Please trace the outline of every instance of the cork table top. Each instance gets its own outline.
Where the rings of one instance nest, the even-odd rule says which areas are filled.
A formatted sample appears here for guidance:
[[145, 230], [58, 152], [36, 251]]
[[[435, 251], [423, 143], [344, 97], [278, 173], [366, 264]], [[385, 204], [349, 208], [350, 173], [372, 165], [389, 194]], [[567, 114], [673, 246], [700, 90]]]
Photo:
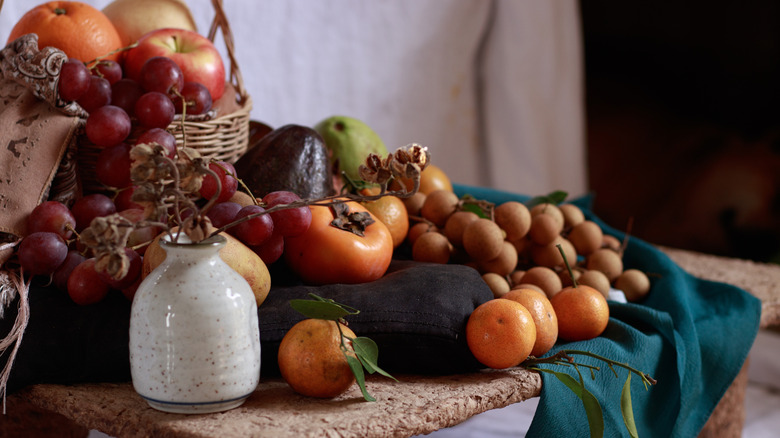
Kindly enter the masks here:
[[[492, 409], [503, 407], [540, 395], [543, 381], [537, 373], [517, 368], [508, 370], [445, 376], [397, 376], [399, 383], [379, 376], [370, 376], [367, 381], [369, 390], [376, 398], [377, 402], [364, 402], [357, 386], [336, 399], [318, 400], [297, 395], [281, 380], [264, 380], [255, 392], [241, 407], [222, 413], [198, 415], [184, 415], [163, 413], [150, 408], [134, 391], [131, 384], [33, 385], [8, 397], [9, 410], [16, 401], [60, 414], [89, 429], [96, 429], [117, 437], [244, 437], [248, 436], [265, 437], [404, 437], [427, 433], [457, 424], [474, 415]], [[660, 248], [673, 260], [685, 270], [698, 277], [737, 285], [762, 300], [761, 327], [780, 326], [780, 266], [706, 255], [668, 248]]]

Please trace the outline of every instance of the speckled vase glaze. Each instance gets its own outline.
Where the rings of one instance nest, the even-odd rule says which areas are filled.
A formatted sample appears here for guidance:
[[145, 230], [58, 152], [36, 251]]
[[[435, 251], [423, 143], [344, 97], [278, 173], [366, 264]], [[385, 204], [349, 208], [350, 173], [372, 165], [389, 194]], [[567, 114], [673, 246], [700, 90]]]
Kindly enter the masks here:
[[130, 323], [129, 346], [132, 381], [136, 392], [146, 400], [151, 407], [162, 411], [178, 413], [203, 413], [223, 411], [237, 407], [254, 391], [259, 382], [260, 372], [260, 344], [256, 301], [248, 283], [219, 257], [219, 250], [227, 243], [223, 236], [215, 236], [198, 243], [191, 243], [182, 233], [177, 243], [171, 243], [166, 237], [159, 241], [166, 253], [166, 259], [142, 281], [133, 300]]

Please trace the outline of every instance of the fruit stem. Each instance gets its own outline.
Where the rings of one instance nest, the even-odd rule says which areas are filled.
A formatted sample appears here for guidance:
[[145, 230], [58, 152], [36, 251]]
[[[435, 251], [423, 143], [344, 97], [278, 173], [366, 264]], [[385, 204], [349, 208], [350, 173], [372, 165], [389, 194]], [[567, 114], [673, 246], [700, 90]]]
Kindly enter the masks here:
[[561, 244], [555, 244], [558, 249], [563, 259], [565, 265], [571, 278], [573, 287], [576, 288], [578, 287], [578, 284], [575, 278], [572, 270], [570, 265], [568, 261], [564, 250], [563, 249]]
[[562, 365], [567, 366], [572, 365], [576, 367], [581, 366], [594, 370], [599, 370], [599, 367], [579, 363], [575, 362], [571, 355], [579, 355], [588, 356], [605, 362], [616, 375], [613, 366], [618, 366], [636, 374], [641, 378], [646, 389], [651, 385], [658, 384], [656, 380], [648, 374], [629, 365], [591, 352], [579, 350], [561, 350], [553, 355], [545, 358], [530, 358], [523, 362], [522, 366], [534, 370], [539, 370], [536, 366], [541, 364]]

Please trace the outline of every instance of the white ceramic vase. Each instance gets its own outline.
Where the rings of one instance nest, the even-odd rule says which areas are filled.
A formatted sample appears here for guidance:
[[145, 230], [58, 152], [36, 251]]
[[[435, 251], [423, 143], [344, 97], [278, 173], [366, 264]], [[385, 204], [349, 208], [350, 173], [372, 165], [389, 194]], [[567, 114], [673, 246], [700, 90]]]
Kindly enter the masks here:
[[203, 413], [223, 411], [240, 406], [258, 385], [260, 374], [260, 344], [256, 301], [249, 284], [219, 257], [219, 250], [227, 243], [223, 236], [215, 236], [198, 243], [191, 243], [183, 233], [176, 244], [164, 238], [159, 241], [166, 253], [166, 259], [142, 281], [133, 300], [130, 323], [129, 346], [132, 381], [136, 392], [146, 400], [151, 407], [162, 411], [180, 413]]

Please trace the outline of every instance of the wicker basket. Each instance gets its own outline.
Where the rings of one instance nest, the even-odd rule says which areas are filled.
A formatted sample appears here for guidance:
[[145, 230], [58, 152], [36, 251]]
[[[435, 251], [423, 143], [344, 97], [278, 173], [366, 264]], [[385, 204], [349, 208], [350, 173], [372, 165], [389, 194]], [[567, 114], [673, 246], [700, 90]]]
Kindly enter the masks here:
[[[222, 107], [230, 109], [215, 114], [187, 116], [183, 122], [179, 114], [167, 129], [176, 139], [178, 147], [185, 146], [198, 150], [202, 156], [230, 162], [235, 162], [248, 148], [250, 113], [252, 106], [252, 101], [245, 89], [243, 81], [234, 53], [234, 42], [228, 21], [222, 6], [222, 0], [211, 0], [215, 13], [208, 36], [213, 43], [219, 30], [221, 30], [229, 60], [229, 75], [224, 96], [214, 104], [223, 103]], [[77, 171], [82, 190], [89, 193], [105, 191], [107, 189], [95, 179], [95, 166], [98, 155], [102, 148], [92, 144], [82, 132], [77, 141]], [[139, 132], [132, 133], [128, 141], [132, 142]]]

